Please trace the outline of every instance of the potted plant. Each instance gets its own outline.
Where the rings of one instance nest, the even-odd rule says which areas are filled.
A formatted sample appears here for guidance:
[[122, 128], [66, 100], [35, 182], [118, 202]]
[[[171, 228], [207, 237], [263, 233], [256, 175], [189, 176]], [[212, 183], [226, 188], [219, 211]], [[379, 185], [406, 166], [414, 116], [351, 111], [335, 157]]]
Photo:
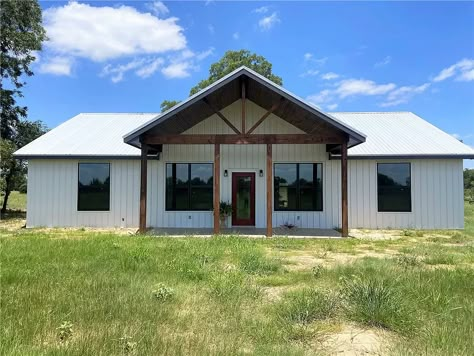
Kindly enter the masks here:
[[221, 226], [226, 227], [227, 227], [227, 219], [232, 213], [232, 206], [229, 202], [221, 201], [220, 204], [220, 212], [219, 210], [220, 220]]

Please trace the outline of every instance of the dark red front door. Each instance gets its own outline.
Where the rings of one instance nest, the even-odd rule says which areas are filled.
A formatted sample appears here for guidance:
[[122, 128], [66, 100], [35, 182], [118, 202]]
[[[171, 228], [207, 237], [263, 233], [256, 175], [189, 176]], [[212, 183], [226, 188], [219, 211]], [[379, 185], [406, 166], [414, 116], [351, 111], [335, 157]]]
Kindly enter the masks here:
[[232, 173], [232, 225], [237, 226], [255, 226], [255, 173]]

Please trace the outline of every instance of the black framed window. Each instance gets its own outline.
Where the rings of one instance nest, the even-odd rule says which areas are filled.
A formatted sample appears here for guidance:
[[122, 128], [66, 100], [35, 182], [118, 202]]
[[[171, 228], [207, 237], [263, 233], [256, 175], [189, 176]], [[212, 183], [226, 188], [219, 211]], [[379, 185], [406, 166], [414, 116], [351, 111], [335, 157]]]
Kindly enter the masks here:
[[79, 163], [78, 170], [78, 211], [110, 211], [110, 163]]
[[323, 211], [322, 186], [322, 163], [274, 163], [274, 211]]
[[410, 163], [377, 163], [377, 181], [378, 211], [380, 212], [411, 212], [411, 168]]
[[207, 163], [166, 163], [166, 210], [171, 211], [181, 210], [182, 211], [201, 211], [212, 210], [213, 206], [213, 164]]

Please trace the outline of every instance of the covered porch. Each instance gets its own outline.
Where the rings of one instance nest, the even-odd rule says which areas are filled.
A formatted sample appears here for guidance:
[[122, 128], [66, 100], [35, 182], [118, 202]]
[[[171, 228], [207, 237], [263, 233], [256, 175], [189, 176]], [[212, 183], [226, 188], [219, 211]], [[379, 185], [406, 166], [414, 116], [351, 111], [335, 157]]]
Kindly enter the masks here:
[[[213, 184], [212, 200], [213, 212], [212, 227], [199, 228], [194, 226], [172, 228], [156, 226], [151, 226], [154, 232], [172, 235], [185, 235], [238, 234], [248, 236], [311, 236], [344, 237], [348, 236], [348, 184], [347, 151], [349, 146], [365, 141], [364, 136], [302, 101], [258, 74], [246, 68], [240, 68], [125, 137], [126, 142], [141, 149], [139, 230], [144, 233], [147, 229], [147, 193], [148, 161], [163, 152], [163, 147], [169, 145], [204, 145], [213, 149]], [[340, 232], [330, 229], [309, 228], [292, 230], [283, 228], [273, 222], [274, 206], [274, 148], [284, 146], [325, 145], [324, 155], [340, 161], [339, 178], [340, 186], [336, 188], [340, 193]], [[221, 180], [227, 176], [227, 167], [222, 165], [222, 147], [237, 147], [241, 145], [257, 145], [265, 147], [264, 165], [258, 170], [260, 177], [265, 180], [263, 185], [265, 192], [259, 196], [265, 215], [265, 227], [257, 226], [241, 228], [237, 227], [226, 228], [221, 226], [219, 211], [222, 191]], [[296, 132], [270, 132], [263, 129], [263, 124], [273, 117], [278, 117], [295, 128]], [[216, 117], [226, 128], [220, 132], [211, 128], [204, 132], [188, 131], [211, 116]], [[254, 103], [265, 110], [259, 117], [249, 118], [248, 105]], [[240, 107], [238, 118], [225, 116], [224, 109], [237, 103]], [[310, 162], [318, 160], [314, 158]]]

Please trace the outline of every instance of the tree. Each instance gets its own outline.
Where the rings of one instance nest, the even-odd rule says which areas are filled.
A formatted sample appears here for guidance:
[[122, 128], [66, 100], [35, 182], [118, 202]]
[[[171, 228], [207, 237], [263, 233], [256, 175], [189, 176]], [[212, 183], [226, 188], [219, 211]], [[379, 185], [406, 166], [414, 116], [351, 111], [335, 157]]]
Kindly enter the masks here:
[[164, 100], [161, 104], [160, 106], [161, 110], [162, 113], [169, 110], [170, 109], [176, 105], [180, 103], [180, 101], [172, 100]]
[[[34, 51], [41, 50], [42, 42], [46, 38], [45, 31], [42, 25], [42, 16], [40, 6], [36, 0], [0, 0], [0, 76], [1, 80], [0, 87], [0, 103], [2, 109], [0, 115], [0, 136], [4, 139], [12, 139], [21, 118], [25, 118], [27, 114], [27, 108], [18, 105], [16, 98], [22, 96], [21, 88], [25, 85], [24, 77], [34, 75], [29, 66], [35, 60]], [[5, 89], [5, 81], [11, 84]]]
[[[247, 50], [240, 50], [238, 51], [227, 51], [221, 59], [211, 65], [208, 78], [201, 81], [191, 89], [190, 96], [193, 95], [241, 66], [245, 66], [255, 71], [279, 85], [282, 85], [282, 78], [272, 73], [272, 64], [264, 57], [251, 52]], [[161, 105], [162, 111], [163, 113], [163, 107], [169, 108], [177, 104], [179, 102], [165, 100]], [[167, 107], [168, 103], [175, 103], [174, 105]]]
[[464, 187], [465, 199], [470, 201], [474, 201], [474, 169], [469, 169], [465, 168], [463, 173], [464, 179]]
[[4, 199], [1, 211], [2, 215], [6, 212], [8, 200], [10, 193], [14, 190], [25, 190], [27, 167], [26, 163], [22, 160], [18, 160], [13, 157], [13, 153], [20, 148], [42, 135], [47, 131], [47, 128], [42, 121], [34, 121], [22, 120], [17, 123], [16, 133], [12, 140], [2, 139], [0, 141], [0, 153], [1, 157], [0, 170], [0, 186], [4, 195]]

